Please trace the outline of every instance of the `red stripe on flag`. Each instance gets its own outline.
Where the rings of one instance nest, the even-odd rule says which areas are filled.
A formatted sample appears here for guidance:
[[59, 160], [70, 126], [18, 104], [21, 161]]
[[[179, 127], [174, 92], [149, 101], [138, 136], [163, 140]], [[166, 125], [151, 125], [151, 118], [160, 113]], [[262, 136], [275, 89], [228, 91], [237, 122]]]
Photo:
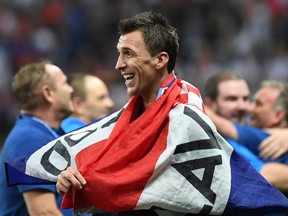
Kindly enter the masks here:
[[[143, 105], [140, 97], [134, 97], [122, 114], [118, 120], [113, 130], [105, 144], [101, 143], [102, 146], [98, 148], [98, 144], [94, 144], [86, 150], [77, 155], [77, 167], [87, 181], [87, 183], [82, 190], [75, 190], [74, 199], [71, 204], [75, 210], [89, 206], [93, 206], [111, 212], [128, 211], [134, 209], [147, 183], [154, 171], [158, 159], [166, 148], [169, 122], [169, 113], [174, 104], [176, 99], [180, 92], [180, 87], [174, 82], [170, 89], [147, 109], [143, 114], [136, 118]], [[92, 154], [93, 159], [85, 163], [85, 158], [91, 157]], [[81, 154], [85, 155], [82, 158]], [[78, 163], [82, 165], [79, 167]]]
[[[85, 172], [84, 176], [87, 181], [87, 184], [82, 192], [77, 190], [76, 195], [77, 199], [74, 208], [78, 209], [84, 206], [93, 206], [97, 203], [97, 207], [112, 212], [126, 211], [134, 209], [148, 181], [152, 175], [157, 161], [159, 157], [166, 148], [168, 128], [168, 124], [163, 124], [162, 133], [153, 141], [157, 141], [157, 145], [150, 145], [151, 141], [151, 137], [143, 138], [140, 133], [138, 139], [143, 140], [142, 144], [147, 144], [147, 146], [143, 145], [133, 147], [138, 136], [136, 136], [134, 141], [129, 139], [127, 143], [125, 143], [125, 147], [117, 149], [117, 154], [110, 153], [97, 162], [97, 165], [104, 168], [95, 170], [95, 166], [90, 168], [89, 172]], [[104, 169], [105, 164], [114, 164], [116, 165]], [[89, 185], [91, 181], [94, 185]], [[92, 150], [90, 154], [94, 154]], [[151, 130], [154, 130], [152, 125]], [[95, 196], [91, 196], [92, 193]]]

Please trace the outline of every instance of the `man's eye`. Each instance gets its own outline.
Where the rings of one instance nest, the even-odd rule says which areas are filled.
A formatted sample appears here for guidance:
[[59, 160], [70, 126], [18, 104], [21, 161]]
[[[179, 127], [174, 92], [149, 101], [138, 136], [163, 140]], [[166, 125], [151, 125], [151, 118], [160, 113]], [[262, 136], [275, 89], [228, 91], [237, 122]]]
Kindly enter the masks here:
[[130, 57], [132, 57], [133, 56], [132, 52], [127, 52], [127, 56]]

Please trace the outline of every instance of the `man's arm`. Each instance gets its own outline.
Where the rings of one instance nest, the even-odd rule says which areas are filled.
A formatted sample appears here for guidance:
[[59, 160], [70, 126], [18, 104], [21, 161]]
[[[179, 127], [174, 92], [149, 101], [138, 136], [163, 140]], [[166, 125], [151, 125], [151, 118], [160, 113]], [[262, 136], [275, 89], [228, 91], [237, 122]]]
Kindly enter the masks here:
[[209, 116], [216, 126], [219, 133], [223, 136], [227, 138], [230, 138], [240, 143], [248, 148], [255, 154], [259, 157], [259, 146], [262, 141], [269, 136], [268, 132], [262, 129], [250, 126], [242, 125], [220, 116], [208, 108], [207, 111], [208, 116]]
[[210, 108], [206, 106], [205, 105], [205, 110], [207, 114], [211, 119], [215, 125], [217, 129], [218, 132], [223, 136], [230, 138], [234, 140], [238, 140], [238, 134], [237, 130], [232, 121], [229, 120], [217, 114]]
[[288, 191], [288, 167], [287, 165], [278, 163], [270, 162], [271, 163], [266, 163], [263, 167], [260, 172], [265, 179], [277, 188], [283, 192]]
[[62, 216], [62, 214], [58, 208], [56, 202], [55, 194], [53, 192], [44, 190], [30, 190], [32, 191], [27, 191], [23, 193], [23, 196], [30, 216], [34, 216], [43, 215], [43, 216], [48, 215]]
[[280, 128], [276, 129], [267, 129], [267, 130], [271, 135], [268, 137], [263, 141], [261, 143], [259, 147], [260, 152], [260, 156], [265, 159], [269, 158], [274, 159], [278, 158], [284, 154], [288, 152], [288, 129], [286, 128]]

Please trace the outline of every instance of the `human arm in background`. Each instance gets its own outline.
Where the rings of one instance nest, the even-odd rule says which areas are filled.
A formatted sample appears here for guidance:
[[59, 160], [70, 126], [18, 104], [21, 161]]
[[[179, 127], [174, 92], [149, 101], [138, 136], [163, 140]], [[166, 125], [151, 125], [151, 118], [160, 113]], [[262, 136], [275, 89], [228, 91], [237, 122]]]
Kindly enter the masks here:
[[[268, 163], [264, 163], [262, 167], [259, 171], [262, 176], [270, 183], [280, 190], [284, 192], [288, 191], [288, 166], [285, 164], [280, 163], [276, 162], [266, 162]], [[213, 112], [210, 108], [205, 108], [206, 112], [208, 116], [209, 116], [216, 126], [219, 133], [234, 140], [238, 140], [239, 136], [238, 131], [240, 129], [239, 127], [237, 131], [237, 128], [233, 122], [222, 117]], [[251, 136], [249, 135], [251, 140], [252, 133]], [[260, 160], [259, 156], [258, 159]]]
[[238, 138], [238, 133], [236, 128], [233, 123], [233, 122], [215, 113], [210, 107], [206, 106], [205, 107], [205, 111], [206, 113], [211, 119], [215, 125], [217, 129], [217, 130], [221, 135], [232, 139], [237, 141], [239, 137]]
[[43, 215], [43, 216], [47, 215], [47, 216], [51, 215], [58, 216], [62, 216], [62, 214], [58, 208], [57, 205], [55, 195], [52, 191], [44, 190], [39, 190], [41, 189], [37, 190], [32, 190], [24, 192], [23, 195], [28, 211], [30, 216], [34, 216]]
[[269, 163], [265, 163], [260, 172], [263, 177], [270, 183], [278, 189], [283, 192], [287, 192], [288, 190], [288, 166], [285, 164], [278, 163], [274, 162], [267, 162]]
[[[274, 151], [278, 150], [277, 153], [283, 153], [287, 152], [288, 148], [288, 129], [284, 129], [287, 135], [285, 137], [284, 134], [283, 129], [272, 129], [266, 130], [258, 128], [251, 126], [242, 125], [238, 123], [232, 121], [220, 116], [208, 107], [205, 106], [206, 112], [211, 119], [214, 123], [217, 128], [218, 132], [223, 136], [234, 140], [240, 143], [248, 148], [255, 154], [263, 159], [267, 159], [270, 151]], [[264, 145], [260, 147], [260, 144], [272, 134], [273, 136], [267, 140]], [[273, 145], [270, 148], [269, 144], [273, 141]], [[283, 144], [287, 139], [287, 145]], [[281, 146], [284, 146], [284, 148], [281, 149]], [[260, 154], [260, 152], [261, 151], [264, 153]], [[282, 155], [278, 154], [280, 155], [278, 157]]]
[[267, 129], [267, 130], [271, 135], [262, 141], [259, 147], [260, 154], [260, 158], [261, 157], [265, 159], [269, 159], [267, 158], [274, 159], [279, 158], [279, 157], [288, 152], [288, 129], [286, 128], [280, 128], [276, 129]]

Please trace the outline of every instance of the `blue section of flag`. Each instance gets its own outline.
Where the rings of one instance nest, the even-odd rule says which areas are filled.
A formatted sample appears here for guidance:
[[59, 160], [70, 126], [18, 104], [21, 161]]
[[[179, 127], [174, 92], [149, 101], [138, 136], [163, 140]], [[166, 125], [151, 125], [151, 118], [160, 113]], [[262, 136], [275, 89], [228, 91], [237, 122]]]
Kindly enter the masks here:
[[[196, 90], [196, 94], [178, 79], [176, 84], [171, 89], [167, 88], [162, 96], [153, 105], [153, 109], [145, 111], [140, 118], [131, 123], [134, 114], [133, 110], [139, 110], [138, 98], [133, 98], [125, 108], [99, 121], [49, 142], [45, 148], [41, 148], [34, 154], [15, 159], [6, 164], [7, 175], [11, 185], [16, 184], [43, 183], [42, 179], [28, 177], [25, 173], [39, 177], [57, 181], [58, 172], [52, 172], [50, 168], [55, 167], [68, 156], [85, 176], [89, 183], [80, 191], [76, 190], [72, 197], [65, 196], [63, 208], [73, 206], [76, 210], [92, 206], [114, 212], [138, 209], [150, 209], [152, 205], [164, 209], [177, 211], [168, 215], [179, 215], [180, 212], [221, 215], [224, 210], [225, 215], [262, 215], [271, 212], [288, 212], [288, 200], [282, 193], [270, 184], [220, 136], [213, 124], [203, 112], [196, 107], [202, 107], [201, 97], [196, 101], [200, 104], [191, 106], [186, 103], [196, 97], [200, 97]], [[203, 167], [203, 175], [201, 179], [192, 172], [191, 163], [195, 170]], [[175, 154], [175, 145], [181, 148]], [[91, 191], [95, 194], [101, 194], [101, 196], [91, 196]], [[177, 165], [176, 171], [172, 163]], [[178, 156], [181, 152], [185, 157]], [[94, 159], [87, 162], [87, 158]], [[193, 97], [189, 99], [191, 93]], [[180, 123], [184, 127], [179, 127]]]
[[247, 162], [240, 156], [237, 152], [233, 151], [230, 161], [231, 169], [231, 190], [228, 202], [226, 207], [225, 212], [234, 212], [241, 213], [241, 215], [249, 215], [254, 216], [267, 214], [269, 212], [284, 212], [288, 214], [288, 200], [280, 191], [275, 188], [269, 183]]
[[[25, 174], [25, 170], [26, 160], [24, 162], [20, 162], [19, 160], [15, 161], [6, 161], [5, 164], [5, 168], [7, 185], [10, 186], [18, 185], [22, 184], [23, 185], [42, 184], [55, 184], [55, 182], [53, 182], [43, 179], [38, 178], [31, 176]], [[17, 164], [17, 165], [15, 164], [16, 162]], [[17, 166], [17, 170], [16, 168]]]

